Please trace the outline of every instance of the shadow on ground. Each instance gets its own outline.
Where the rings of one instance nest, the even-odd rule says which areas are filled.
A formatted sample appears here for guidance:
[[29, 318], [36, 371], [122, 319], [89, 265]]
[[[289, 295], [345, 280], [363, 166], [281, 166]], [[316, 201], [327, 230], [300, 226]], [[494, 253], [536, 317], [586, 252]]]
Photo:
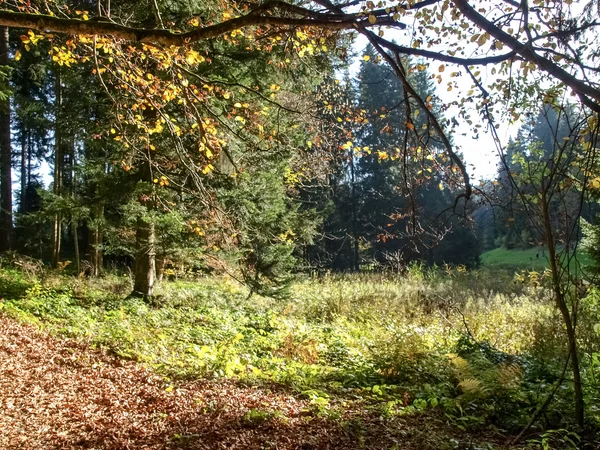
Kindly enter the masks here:
[[[384, 421], [376, 414], [358, 410], [347, 409], [337, 418], [320, 417], [311, 412], [309, 402], [281, 391], [239, 385], [231, 381], [171, 381], [133, 362], [120, 359], [90, 348], [85, 343], [50, 336], [34, 328], [0, 316], [0, 417], [0, 447], [4, 449], [56, 449], [79, 448], [110, 449], [390, 449], [425, 449], [456, 448], [458, 441], [469, 444], [469, 437], [447, 426], [435, 416], [403, 416]], [[473, 448], [468, 445], [459, 448]]]

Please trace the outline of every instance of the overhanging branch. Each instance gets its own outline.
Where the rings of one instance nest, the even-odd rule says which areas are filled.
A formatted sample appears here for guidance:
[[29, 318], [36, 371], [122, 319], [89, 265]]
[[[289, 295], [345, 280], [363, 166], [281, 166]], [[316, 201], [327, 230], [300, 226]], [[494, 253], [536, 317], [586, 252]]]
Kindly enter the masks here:
[[[190, 43], [217, 37], [237, 29], [263, 25], [302, 27], [315, 27], [327, 29], [354, 29], [357, 24], [366, 27], [374, 26], [369, 22], [367, 17], [354, 14], [342, 15], [332, 17], [281, 2], [268, 3], [245, 15], [212, 25], [205, 26], [191, 31], [180, 33], [162, 29], [146, 29], [126, 26], [111, 22], [99, 20], [82, 20], [71, 18], [61, 18], [47, 15], [6, 11], [0, 11], [0, 26], [15, 28], [35, 29], [39, 31], [75, 35], [105, 35], [129, 41], [179, 46]], [[395, 21], [390, 17], [378, 17], [375, 26], [388, 26], [404, 29], [405, 25]], [[267, 15], [269, 8], [284, 10], [303, 17], [287, 17]]]
[[600, 112], [600, 90], [599, 90], [580, 80], [550, 60], [538, 54], [528, 45], [524, 44], [512, 36], [495, 25], [477, 11], [469, 4], [468, 0], [453, 0], [456, 6], [466, 18], [493, 37], [510, 48], [526, 60], [535, 64], [541, 69], [553, 77], [561, 81], [578, 95], [584, 104], [596, 112]]
[[462, 58], [453, 56], [439, 52], [403, 46], [396, 44], [378, 36], [373, 37], [379, 45], [390, 50], [395, 53], [399, 53], [403, 55], [414, 56], [420, 56], [429, 59], [433, 59], [448, 63], [460, 65], [486, 65], [499, 63], [512, 58], [516, 55], [515, 50], [504, 54], [478, 58]]

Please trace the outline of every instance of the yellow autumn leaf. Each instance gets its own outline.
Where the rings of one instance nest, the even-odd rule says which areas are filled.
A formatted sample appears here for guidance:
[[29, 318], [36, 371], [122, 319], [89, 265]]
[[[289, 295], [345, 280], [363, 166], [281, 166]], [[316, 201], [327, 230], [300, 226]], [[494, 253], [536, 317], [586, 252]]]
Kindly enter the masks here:
[[374, 24], [376, 23], [376, 19], [377, 20], [375, 15], [371, 14], [368, 17], [368, 19], [369, 23]]

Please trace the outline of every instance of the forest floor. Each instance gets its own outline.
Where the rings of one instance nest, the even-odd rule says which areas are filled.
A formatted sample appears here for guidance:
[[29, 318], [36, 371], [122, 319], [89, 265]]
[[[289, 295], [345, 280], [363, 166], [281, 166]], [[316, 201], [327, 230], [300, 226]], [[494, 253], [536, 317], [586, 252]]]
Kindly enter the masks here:
[[66, 449], [70, 448], [125, 449], [353, 449], [357, 448], [384, 449], [398, 448], [407, 449], [452, 448], [454, 443], [482, 440], [448, 426], [435, 415], [422, 413], [383, 420], [378, 415], [350, 408], [336, 420], [312, 415], [307, 400], [297, 398], [277, 388], [271, 389], [240, 385], [230, 380], [211, 381], [207, 380], [173, 381], [140, 365], [92, 348], [80, 340], [52, 336], [33, 327], [0, 315], [0, 411], [0, 449]]
[[[564, 336], [544, 274], [515, 276], [513, 270], [411, 267], [404, 275], [366, 274], [295, 278], [285, 298], [249, 296], [247, 289], [228, 277], [200, 276], [162, 281], [152, 301], [128, 297], [132, 282], [126, 273], [108, 273], [99, 278], [84, 278], [49, 270], [34, 272], [0, 263], [0, 450], [63, 449], [347, 449], [494, 450], [511, 449], [600, 450], [600, 354], [599, 350], [600, 296], [594, 291], [582, 301], [579, 335], [586, 349], [582, 359], [588, 429], [579, 435], [573, 423], [571, 382], [559, 376], [564, 367]], [[550, 394], [552, 399], [542, 420], [537, 421], [517, 446], [509, 446]]]

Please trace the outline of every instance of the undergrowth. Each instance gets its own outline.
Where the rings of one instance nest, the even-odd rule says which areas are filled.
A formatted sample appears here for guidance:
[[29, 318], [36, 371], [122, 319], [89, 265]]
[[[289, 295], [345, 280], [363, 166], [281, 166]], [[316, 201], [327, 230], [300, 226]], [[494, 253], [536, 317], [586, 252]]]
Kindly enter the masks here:
[[[450, 268], [427, 270], [415, 265], [404, 276], [356, 275], [298, 279], [293, 285], [290, 298], [281, 301], [249, 294], [246, 289], [226, 277], [161, 283], [152, 304], [125, 296], [130, 287], [129, 277], [112, 274], [93, 281], [49, 272], [36, 277], [8, 267], [0, 269], [0, 311], [19, 320], [34, 323], [52, 332], [86, 340], [126, 358], [143, 362], [169, 378], [232, 377], [243, 383], [285, 387], [310, 400], [313, 414], [336, 419], [344, 409], [359, 405], [385, 418], [436, 409], [450, 425], [471, 432], [490, 430], [508, 435], [517, 435], [559, 382], [559, 391], [523, 443], [528, 448], [576, 448], [580, 437], [572, 434], [571, 385], [560, 378], [566, 356], [563, 330], [548, 291], [541, 285], [516, 282], [511, 273], [498, 270], [467, 272]], [[599, 348], [600, 296], [593, 291], [583, 303], [580, 330], [589, 429], [598, 430], [600, 422], [599, 399], [600, 352]], [[262, 420], [259, 413], [248, 417], [248, 421]]]

